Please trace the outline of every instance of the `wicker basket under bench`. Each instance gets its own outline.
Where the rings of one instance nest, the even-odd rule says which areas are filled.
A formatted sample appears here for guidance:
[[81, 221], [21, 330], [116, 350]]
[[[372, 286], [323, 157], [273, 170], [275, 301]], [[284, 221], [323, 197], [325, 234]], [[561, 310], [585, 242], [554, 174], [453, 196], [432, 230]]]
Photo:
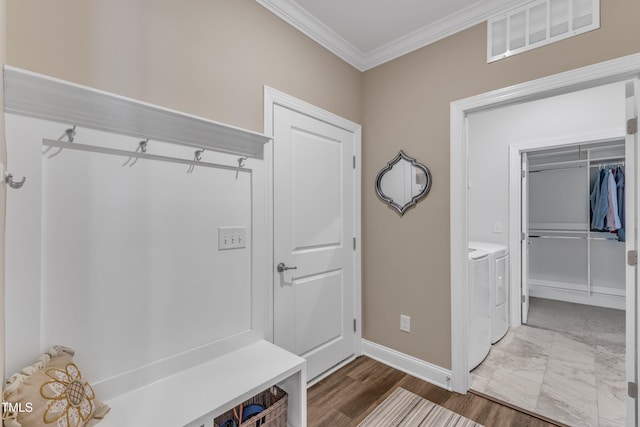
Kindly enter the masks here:
[[[264, 410], [250, 417], [243, 422], [238, 422], [237, 427], [287, 427], [287, 413], [288, 397], [286, 392], [277, 386], [273, 386], [242, 403], [241, 407], [245, 408], [250, 405], [257, 404], [263, 406]], [[241, 417], [240, 407], [236, 407], [215, 418], [214, 421], [214, 427], [223, 427], [227, 421]]]

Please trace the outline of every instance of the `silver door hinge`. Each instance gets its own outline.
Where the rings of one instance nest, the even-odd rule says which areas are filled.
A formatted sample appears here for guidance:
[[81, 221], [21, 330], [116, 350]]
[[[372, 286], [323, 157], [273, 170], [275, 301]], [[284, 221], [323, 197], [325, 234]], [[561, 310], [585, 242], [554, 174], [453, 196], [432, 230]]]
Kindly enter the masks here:
[[627, 254], [627, 264], [630, 266], [637, 266], [638, 264], [638, 251], [636, 250], [629, 250]]
[[353, 237], [353, 249], [355, 252], [356, 248], [356, 237]]
[[527, 235], [523, 232], [521, 232], [521, 240], [525, 240], [526, 236]]
[[356, 328], [357, 322], [355, 318], [353, 320], [353, 331], [356, 332]]
[[634, 399], [637, 399], [638, 397], [638, 383], [628, 382], [628, 396]]
[[525, 178], [526, 176], [526, 172], [525, 170], [521, 170], [521, 178]]
[[638, 130], [638, 117], [627, 120], [627, 134], [632, 135], [636, 134]]
[[353, 169], [356, 169], [356, 157], [354, 154], [353, 159]]
[[525, 303], [526, 301], [526, 297], [525, 295], [521, 295], [521, 303]]

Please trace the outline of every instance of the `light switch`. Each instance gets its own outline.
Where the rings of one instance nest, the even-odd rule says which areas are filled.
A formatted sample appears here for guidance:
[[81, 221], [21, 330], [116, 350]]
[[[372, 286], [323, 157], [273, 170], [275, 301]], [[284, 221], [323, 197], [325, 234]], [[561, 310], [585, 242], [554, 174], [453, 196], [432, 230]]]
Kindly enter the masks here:
[[218, 249], [220, 250], [237, 249], [246, 247], [247, 227], [241, 226], [227, 226], [223, 227], [218, 227]]
[[502, 222], [498, 221], [495, 221], [493, 224], [493, 232], [498, 234], [501, 233], [502, 233]]

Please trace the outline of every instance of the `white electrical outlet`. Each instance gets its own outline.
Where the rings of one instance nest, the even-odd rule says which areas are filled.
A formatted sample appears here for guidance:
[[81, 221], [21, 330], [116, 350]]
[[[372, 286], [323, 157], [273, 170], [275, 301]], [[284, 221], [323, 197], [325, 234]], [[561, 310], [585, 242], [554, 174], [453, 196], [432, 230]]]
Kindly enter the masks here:
[[493, 224], [493, 232], [497, 234], [503, 233], [502, 232], [502, 222], [498, 221], [495, 221]]
[[400, 318], [400, 330], [406, 332], [410, 332], [410, 316], [405, 315], [401, 315]]
[[218, 249], [220, 250], [237, 249], [246, 247], [246, 241], [247, 227], [241, 226], [227, 226], [223, 227], [218, 227]]

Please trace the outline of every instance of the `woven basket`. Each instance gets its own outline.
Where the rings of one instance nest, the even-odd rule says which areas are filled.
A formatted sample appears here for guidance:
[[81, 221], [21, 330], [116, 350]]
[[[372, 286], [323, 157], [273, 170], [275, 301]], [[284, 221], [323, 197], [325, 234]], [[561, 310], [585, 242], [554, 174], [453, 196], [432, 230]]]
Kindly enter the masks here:
[[[265, 409], [261, 412], [247, 419], [245, 422], [236, 424], [240, 427], [287, 427], [287, 408], [288, 396], [286, 392], [277, 386], [273, 386], [242, 403], [243, 407], [253, 404], [257, 404], [262, 405]], [[214, 421], [214, 427], [220, 427], [229, 420], [233, 419], [237, 420], [232, 409], [215, 418]], [[236, 407], [236, 413], [239, 413], [239, 407]]]

